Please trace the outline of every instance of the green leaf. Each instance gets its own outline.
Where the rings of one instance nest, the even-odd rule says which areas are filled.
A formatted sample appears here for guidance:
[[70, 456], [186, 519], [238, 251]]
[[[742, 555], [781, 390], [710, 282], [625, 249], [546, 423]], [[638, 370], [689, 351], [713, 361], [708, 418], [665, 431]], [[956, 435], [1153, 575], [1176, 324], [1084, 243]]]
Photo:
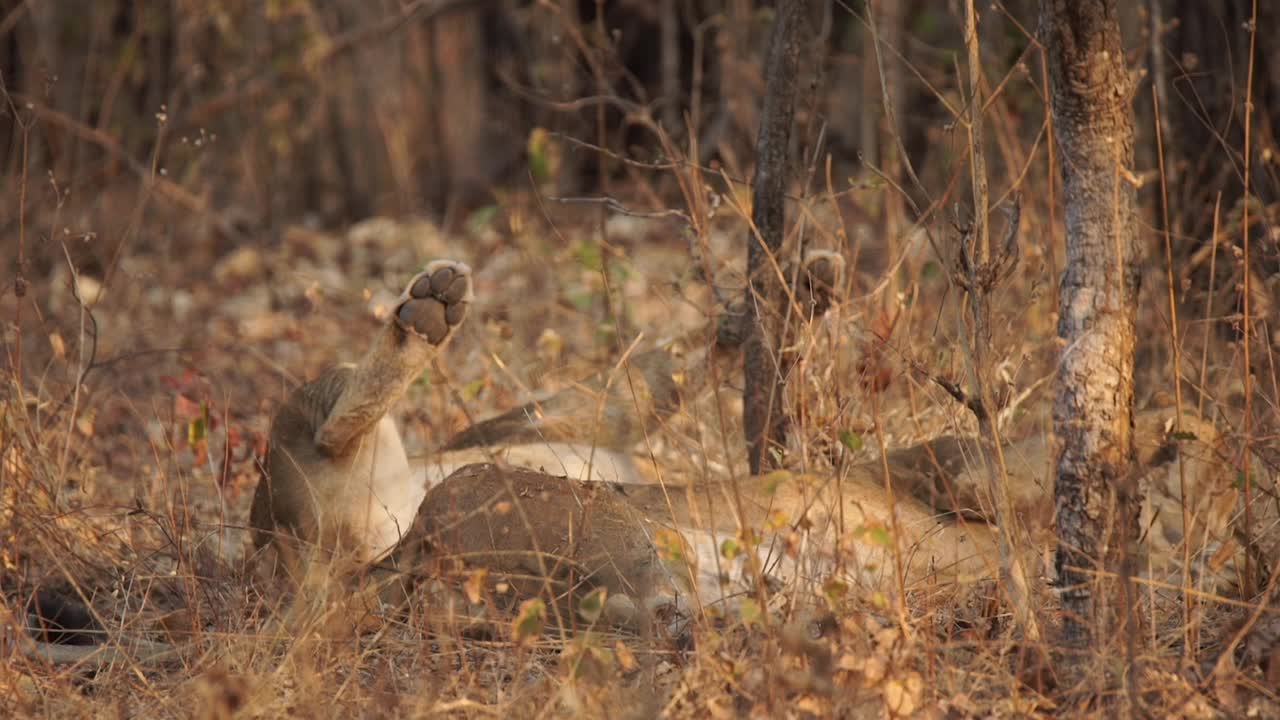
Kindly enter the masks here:
[[594, 295], [589, 292], [578, 290], [567, 292], [566, 298], [574, 308], [581, 312], [587, 312], [593, 308], [595, 301]]
[[720, 553], [724, 559], [732, 561], [742, 553], [742, 547], [737, 541], [731, 538], [726, 538], [721, 544]]
[[611, 322], [602, 322], [597, 325], [595, 335], [596, 342], [601, 345], [608, 346], [615, 344], [617, 337], [617, 326]]
[[781, 484], [791, 479], [792, 475], [788, 470], [775, 470], [766, 475], [764, 486], [765, 492], [771, 495], [775, 493]]
[[869, 535], [870, 539], [875, 543], [885, 547], [890, 547], [892, 544], [892, 538], [887, 528], [880, 526], [871, 529]]
[[663, 529], [656, 534], [654, 542], [660, 558], [665, 562], [683, 562], [685, 557], [683, 541], [679, 534], [671, 530]]
[[629, 266], [624, 262], [612, 262], [610, 265], [610, 273], [612, 280], [615, 285], [622, 285], [632, 276], [632, 272]]
[[849, 185], [856, 189], [872, 189], [876, 190], [885, 188], [887, 186], [884, 180], [876, 176], [870, 176], [861, 180], [854, 178], [848, 178]]
[[201, 406], [201, 415], [190, 422], [188, 426], [188, 443], [192, 448], [196, 447], [207, 439], [210, 422], [210, 411], [207, 403], [202, 401]]
[[195, 447], [206, 438], [207, 434], [206, 426], [202, 417], [191, 420], [188, 426], [188, 446]]
[[589, 645], [587, 648], [588, 653], [599, 663], [606, 668], [610, 668], [614, 666], [615, 662], [615, 653], [609, 648], [597, 645]]
[[839, 435], [840, 442], [849, 450], [856, 453], [862, 449], [864, 445], [863, 437], [858, 433], [848, 430], [842, 430]]
[[544, 602], [540, 599], [534, 598], [523, 602], [520, 607], [512, 626], [513, 638], [517, 643], [523, 644], [531, 642], [543, 633], [545, 625], [546, 607]]
[[823, 583], [822, 590], [823, 594], [830, 602], [834, 603], [845, 597], [849, 590], [849, 586], [842, 581], [834, 577], [830, 577]]
[[748, 626], [762, 624], [763, 620], [763, 614], [758, 603], [751, 599], [743, 599], [739, 606], [739, 614], [744, 624]]
[[578, 610], [579, 615], [586, 621], [593, 624], [597, 622], [602, 615], [607, 597], [607, 589], [604, 587], [600, 587], [593, 590], [579, 601]]
[[468, 217], [465, 224], [472, 234], [479, 234], [489, 226], [497, 215], [499, 209], [496, 204], [489, 204], [481, 207], [472, 212]]
[[863, 525], [857, 527], [854, 532], [861, 537], [867, 542], [885, 547], [891, 547], [892, 543], [892, 537], [888, 529], [882, 525], [873, 525], [869, 526]]
[[1171, 435], [1174, 439], [1182, 441], [1193, 441], [1197, 439], [1196, 433], [1189, 431], [1181, 431], [1179, 432], [1175, 432]]
[[780, 510], [774, 510], [768, 514], [765, 520], [765, 528], [771, 532], [776, 532], [788, 526], [790, 521], [786, 513]]
[[603, 256], [599, 246], [595, 243], [588, 241], [582, 241], [577, 244], [574, 249], [574, 256], [578, 263], [588, 270], [599, 272], [603, 267]]
[[553, 170], [553, 162], [551, 148], [551, 138], [549, 133], [542, 127], [532, 129], [527, 144], [527, 154], [530, 173], [537, 183], [545, 183], [552, 180]]

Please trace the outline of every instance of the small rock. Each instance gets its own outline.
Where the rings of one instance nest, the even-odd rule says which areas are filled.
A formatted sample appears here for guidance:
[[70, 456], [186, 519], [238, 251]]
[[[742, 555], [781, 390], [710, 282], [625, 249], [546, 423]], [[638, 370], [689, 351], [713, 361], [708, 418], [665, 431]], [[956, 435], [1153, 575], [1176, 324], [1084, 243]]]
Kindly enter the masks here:
[[81, 304], [86, 307], [93, 307], [102, 299], [104, 288], [101, 281], [89, 275], [81, 274], [76, 278], [77, 291]]
[[219, 284], [240, 283], [257, 278], [261, 275], [265, 267], [265, 263], [261, 253], [257, 248], [250, 246], [240, 246], [217, 262], [214, 269], [214, 278]]
[[284, 334], [289, 327], [292, 320], [289, 316], [278, 312], [267, 312], [244, 318], [240, 323], [240, 329], [244, 338], [248, 340], [263, 340], [275, 338]]
[[180, 321], [186, 318], [194, 306], [194, 297], [190, 292], [182, 289], [176, 289], [171, 293], [170, 300], [171, 310], [175, 319]]

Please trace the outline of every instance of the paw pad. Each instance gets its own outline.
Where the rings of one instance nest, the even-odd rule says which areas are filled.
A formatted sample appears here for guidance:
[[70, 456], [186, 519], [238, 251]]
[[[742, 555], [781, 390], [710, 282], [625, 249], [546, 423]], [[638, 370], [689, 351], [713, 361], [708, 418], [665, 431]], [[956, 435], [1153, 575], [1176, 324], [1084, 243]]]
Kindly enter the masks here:
[[465, 264], [451, 261], [437, 261], [428, 265], [427, 269], [413, 278], [403, 294], [401, 303], [396, 312], [396, 319], [400, 327], [425, 339], [433, 345], [441, 344], [450, 334], [452, 330], [463, 322], [471, 297], [470, 270]]

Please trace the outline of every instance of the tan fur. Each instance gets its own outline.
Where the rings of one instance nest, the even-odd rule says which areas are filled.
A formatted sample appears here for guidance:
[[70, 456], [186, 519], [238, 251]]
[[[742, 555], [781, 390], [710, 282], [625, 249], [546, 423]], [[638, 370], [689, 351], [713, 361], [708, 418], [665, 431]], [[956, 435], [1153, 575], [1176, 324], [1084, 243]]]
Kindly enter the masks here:
[[[678, 407], [673, 360], [661, 351], [637, 356], [630, 364], [638, 373], [602, 375], [560, 395], [478, 424], [429, 455], [408, 459], [389, 411], [453, 333], [471, 299], [469, 283], [435, 290], [435, 273], [448, 269], [445, 279], [470, 276], [466, 265], [437, 260], [408, 284], [392, 318], [360, 362], [331, 369], [292, 393], [273, 419], [265, 478], [255, 493], [250, 519], [257, 547], [272, 543], [292, 562], [316, 548], [418, 580], [396, 588], [457, 586], [487, 572], [490, 582], [480, 590], [512, 601], [536, 596], [567, 611], [594, 589], [607, 589], [614, 621], [645, 630], [652, 618], [681, 619], [780, 588], [816, 592], [832, 577], [873, 596], [964, 585], [998, 575], [995, 534], [974, 441], [951, 437], [893, 451], [882, 461], [847, 465], [836, 478], [778, 472], [758, 478], [651, 476], [627, 455], [628, 447]], [[1137, 415], [1135, 437], [1147, 498], [1143, 514], [1152, 571], [1171, 574], [1180, 565], [1183, 538], [1189, 539], [1197, 573], [1209, 569], [1206, 558], [1228, 541], [1236, 494], [1213, 426], [1189, 415], [1158, 408]], [[1005, 448], [1016, 514], [1032, 555], [1051, 547], [1052, 489], [1051, 447], [1041, 436]], [[470, 601], [454, 593], [444, 603], [470, 611]], [[1191, 530], [1184, 530], [1181, 499], [1186, 496]]]
[[[632, 600], [644, 613], [666, 607], [685, 615], [755, 594], [759, 581], [776, 588], [796, 582], [815, 588], [833, 575], [868, 593], [890, 594], [923, 586], [957, 586], [998, 575], [995, 531], [987, 524], [990, 505], [972, 441], [948, 438], [894, 451], [886, 458], [889, 480], [880, 461], [849, 466], [836, 478], [775, 473], [764, 477], [673, 477], [657, 485], [626, 454], [631, 445], [679, 406], [672, 359], [660, 350], [633, 358], [627, 377], [603, 374], [568, 391], [481, 423], [461, 433], [436, 453], [407, 460], [387, 412], [435, 351], [435, 346], [392, 322], [358, 366], [332, 370], [293, 394], [273, 423], [269, 476], [255, 499], [252, 522], [262, 538], [285, 533], [313, 543], [350, 546], [365, 563], [381, 558], [403, 534], [390, 565], [420, 576], [461, 579], [481, 567], [514, 597], [537, 595], [566, 607], [595, 587]], [[1218, 437], [1206, 423], [1183, 418], [1192, 435], [1170, 436], [1170, 410], [1139, 415], [1137, 437], [1152, 499], [1144, 516], [1158, 536], [1150, 546], [1168, 557], [1181, 539], [1182, 516], [1170, 517], [1169, 482], [1186, 483], [1197, 551], [1223, 538], [1234, 495], [1212, 455]], [[1006, 448], [1016, 512], [1037, 553], [1051, 543], [1052, 490], [1039, 479], [1051, 477], [1050, 448], [1042, 438], [1031, 438]], [[365, 506], [386, 500], [370, 492], [368, 478], [380, 472], [403, 485], [395, 506], [383, 508], [397, 523], [390, 537], [362, 520]]]
[[455, 293], [464, 312], [472, 298], [467, 265], [437, 260], [412, 279], [401, 296], [390, 323], [380, 332], [359, 364], [334, 367], [293, 392], [277, 412], [271, 427], [265, 477], [255, 492], [250, 517], [256, 547], [272, 543], [290, 560], [297, 554], [297, 543], [347, 555], [358, 562], [375, 562], [391, 550], [408, 529], [427, 488], [415, 480], [397, 430], [388, 413], [414, 379], [418, 378], [452, 333], [432, 341], [418, 330], [437, 331], [430, 323], [416, 330], [400, 311], [435, 302], [433, 298], [412, 296], [414, 289], [444, 270], [465, 278], [466, 289]]
[[[1160, 581], [1178, 582], [1184, 537], [1190, 544], [1190, 558], [1201, 565], [1210, 554], [1230, 544], [1231, 520], [1238, 499], [1221, 436], [1211, 424], [1184, 410], [1179, 423], [1174, 408], [1149, 408], [1135, 413], [1135, 467], [1145, 494], [1141, 517], [1144, 563]], [[924, 444], [891, 452], [889, 457], [895, 487], [931, 506], [983, 521], [995, 517], [977, 439], [945, 437]], [[1054, 543], [1053, 449], [1048, 435], [1038, 434], [1006, 446], [1004, 452], [1014, 510], [1019, 526], [1014, 530], [1032, 546], [1048, 548]], [[1191, 531], [1184, 534], [1182, 509], [1184, 496]]]
[[615, 450], [629, 450], [662, 420], [680, 407], [679, 389], [672, 378], [677, 369], [671, 355], [661, 349], [637, 354], [619, 368], [597, 374], [561, 392], [480, 422], [454, 436], [440, 448], [445, 452], [477, 448], [568, 442]]
[[[760, 477], [679, 479], [668, 473], [665, 484], [582, 482], [512, 467], [489, 464], [462, 467], [428, 491], [414, 530], [415, 551], [432, 560], [431, 571], [461, 574], [460, 567], [484, 567], [522, 592], [555, 590], [551, 600], [565, 597], [568, 568], [576, 569], [577, 592], [603, 585], [611, 594], [627, 593], [646, 609], [670, 605], [684, 614], [752, 595], [757, 577], [774, 586], [801, 581], [816, 590], [828, 577], [839, 576], [859, 591], [892, 595], [902, 588], [957, 587], [998, 575], [997, 533], [986, 521], [991, 511], [973, 439], [944, 438], [892, 452], [888, 458], [889, 490], [880, 461], [852, 465], [839, 479], [780, 473]], [[1223, 465], [1214, 454], [1220, 441], [1210, 425], [1184, 415], [1182, 436], [1172, 435], [1173, 411], [1153, 410], [1138, 415], [1139, 470], [1145, 477], [1148, 496], [1143, 512], [1151, 570], [1163, 581], [1180, 565], [1182, 516], [1175, 501], [1184, 482], [1194, 529], [1190, 554], [1200, 568], [1207, 554], [1226, 542], [1235, 495]], [[1030, 567], [1049, 572], [1039, 557], [1052, 548], [1052, 487], [1039, 481], [1051, 475], [1049, 445], [1041, 436], [1006, 446], [1013, 496]], [[439, 455], [436, 462], [477, 460], [464, 452]], [[723, 551], [727, 540], [745, 551], [731, 558]], [[561, 452], [584, 453], [588, 448], [561, 445]], [[542, 586], [543, 572], [552, 572], [554, 583]], [[754, 535], [760, 542], [753, 549], [746, 539]], [[497, 448], [499, 454], [524, 447]]]
[[507, 584], [517, 598], [538, 597], [569, 609], [593, 588], [604, 587], [609, 595], [642, 598], [659, 604], [668, 597], [669, 571], [663, 568], [652, 540], [655, 521], [627, 499], [620, 485], [596, 482], [583, 483], [523, 468], [478, 464], [465, 467], [426, 494], [411, 536], [393, 558], [395, 565], [427, 576], [465, 578], [469, 568], [486, 568], [495, 581]]

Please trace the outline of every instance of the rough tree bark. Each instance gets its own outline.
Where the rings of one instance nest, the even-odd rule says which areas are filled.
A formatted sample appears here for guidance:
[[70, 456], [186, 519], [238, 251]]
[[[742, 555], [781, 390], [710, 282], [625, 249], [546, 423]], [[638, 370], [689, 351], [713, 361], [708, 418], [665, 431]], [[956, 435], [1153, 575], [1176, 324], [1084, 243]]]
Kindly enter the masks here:
[[789, 171], [788, 153], [798, 93], [797, 82], [802, 27], [806, 21], [806, 0], [784, 0], [779, 3], [765, 71], [766, 86], [756, 145], [756, 161], [752, 199], [752, 229], [748, 234], [746, 309], [744, 319], [748, 332], [744, 345], [744, 398], [743, 421], [751, 473], [756, 474], [771, 463], [769, 448], [785, 446], [785, 424], [782, 406], [784, 380], [779, 371], [779, 356], [787, 301], [780, 268], [785, 215], [784, 203]]
[[1054, 427], [1060, 454], [1056, 466], [1056, 519], [1059, 541], [1055, 559], [1064, 612], [1063, 638], [1072, 643], [1086, 643], [1100, 620], [1104, 634], [1114, 629], [1107, 603], [1113, 585], [1099, 580], [1096, 570], [1118, 572], [1127, 547], [1136, 540], [1140, 492], [1131, 473], [1135, 313], [1139, 282], [1136, 195], [1132, 171], [1135, 137], [1131, 100], [1132, 84], [1125, 65], [1115, 0], [1041, 0], [1041, 24], [1048, 61], [1054, 131], [1059, 145], [1064, 186], [1067, 266], [1060, 285], [1058, 334], [1062, 348], [1054, 413]]

